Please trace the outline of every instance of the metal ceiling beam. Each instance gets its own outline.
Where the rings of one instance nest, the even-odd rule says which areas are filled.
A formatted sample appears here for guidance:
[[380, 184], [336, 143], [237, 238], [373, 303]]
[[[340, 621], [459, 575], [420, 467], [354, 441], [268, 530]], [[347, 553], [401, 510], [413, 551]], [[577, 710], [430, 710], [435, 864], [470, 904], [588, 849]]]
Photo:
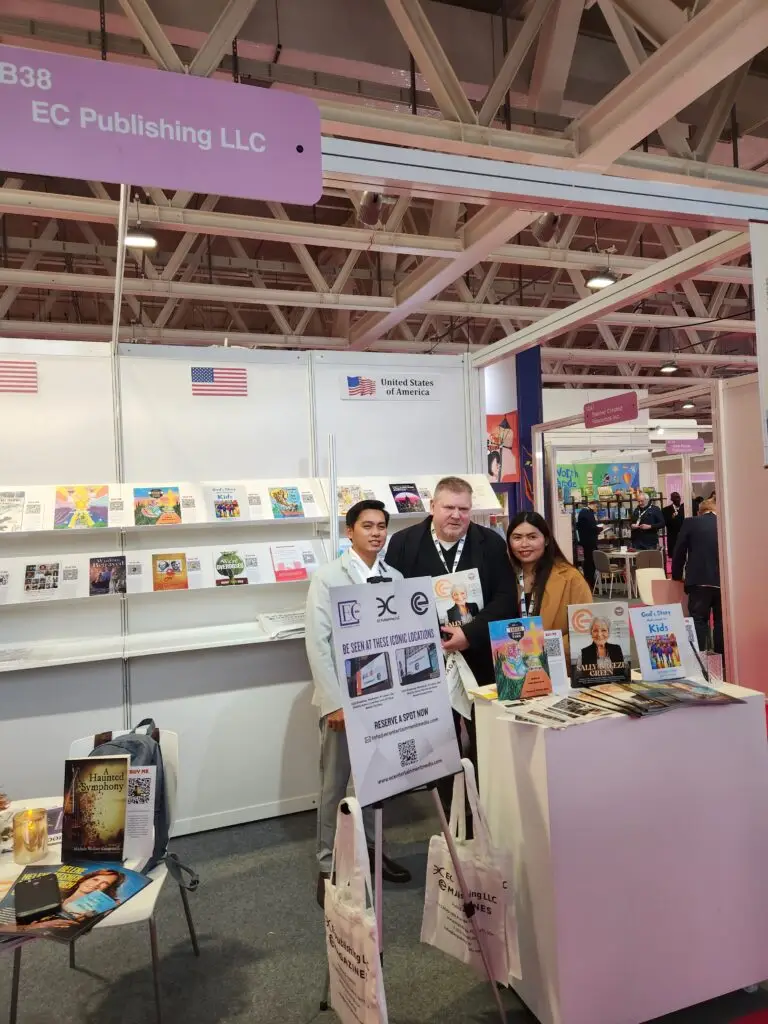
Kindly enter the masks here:
[[475, 265], [488, 257], [489, 252], [529, 225], [537, 215], [526, 211], [518, 211], [507, 204], [486, 206], [469, 220], [459, 234], [462, 245], [461, 253], [451, 261], [432, 258], [426, 259], [399, 284], [395, 291], [395, 308], [385, 314], [370, 314], [363, 317], [350, 329], [350, 345], [352, 349], [364, 349], [412, 313], [424, 309], [426, 303], [466, 273]]
[[476, 123], [475, 113], [458, 78], [418, 0], [385, 0], [386, 5], [399, 31], [430, 89], [441, 112], [445, 119], [465, 124]]
[[539, 32], [553, 0], [535, 0], [505, 58], [494, 80], [483, 99], [478, 116], [478, 124], [487, 126], [491, 124], [518, 74], [529, 51]]
[[624, 153], [751, 58], [763, 48], [768, 37], [768, 7], [763, 0], [712, 0], [705, 8], [594, 107], [571, 124], [568, 134], [576, 141], [580, 163], [596, 169], [605, 168], [617, 158], [617, 151]]
[[734, 72], [713, 92], [706, 117], [694, 135], [692, 146], [697, 160], [705, 161], [709, 160], [728, 120], [742, 86], [748, 75], [751, 62], [747, 62]]
[[[628, 18], [619, 11], [613, 0], [598, 0], [601, 11], [630, 72], [634, 72], [647, 58], [647, 53], [635, 27]], [[671, 155], [691, 159], [692, 153], [687, 137], [687, 129], [677, 119], [673, 118], [658, 127], [658, 132], [664, 146]]]
[[556, 4], [549, 9], [540, 32], [528, 96], [531, 106], [535, 109], [554, 114], [560, 113], [564, 97], [565, 89], [575, 50], [585, 0], [556, 0]]
[[[745, 232], [720, 232], [658, 263], [653, 267], [624, 279], [616, 284], [547, 317], [544, 321], [533, 325], [492, 345], [482, 353], [473, 357], [473, 363], [477, 366], [487, 365], [505, 356], [542, 343], [586, 323], [601, 319], [606, 323], [605, 314], [634, 303], [638, 300], [657, 291], [661, 285], [691, 277], [697, 269], [741, 255], [749, 249], [749, 234]], [[649, 324], [651, 319], [640, 318], [642, 323]], [[683, 321], [678, 319], [677, 324], [683, 327]]]
[[166, 70], [184, 73], [186, 68], [173, 47], [160, 23], [155, 16], [146, 0], [119, 0], [120, 5], [133, 24], [139, 37], [150, 55], [159, 67]]
[[657, 49], [685, 27], [688, 21], [685, 11], [679, 7], [671, 0], [615, 0], [616, 6], [623, 11], [636, 27]]
[[[675, 375], [659, 376], [593, 374], [579, 375], [557, 372], [543, 372], [542, 377], [542, 384], [568, 384], [582, 386], [589, 388], [595, 386], [617, 388], [635, 385], [642, 387], [664, 387], [675, 388], [680, 387], [684, 378], [675, 378]], [[751, 372], [751, 368], [746, 368], [745, 372]]]
[[211, 32], [193, 59], [189, 67], [190, 74], [208, 77], [218, 68], [225, 54], [230, 51], [233, 39], [237, 36], [258, 0], [229, 0]]
[[[578, 311], [578, 324], [600, 322], [606, 325], [661, 328], [696, 326], [698, 318], [620, 311], [619, 307], [631, 304], [636, 293], [630, 289], [622, 289], [632, 278], [613, 287], [564, 309], [469, 301], [458, 302], [440, 299], [421, 303], [415, 313], [431, 316], [497, 320], [502, 321], [506, 317], [531, 322], [531, 326], [511, 336], [514, 341], [543, 325], [542, 330], [548, 339], [562, 333], [561, 329], [551, 330], [551, 324], [559, 323], [573, 311]], [[323, 308], [356, 310], [380, 317], [400, 313], [397, 297], [283, 289], [269, 289], [182, 280], [166, 281], [159, 278], [126, 277], [123, 290], [125, 296], [142, 296], [173, 300], [184, 299], [212, 304], [230, 302], [242, 305], [281, 306], [289, 308]], [[108, 294], [114, 289], [114, 278], [106, 275], [80, 274], [40, 271], [27, 271], [0, 268], [0, 286], [24, 287], [48, 290]], [[726, 333], [755, 334], [755, 322], [732, 318], [708, 325], [708, 329]], [[592, 304], [597, 298], [604, 299], [607, 293], [622, 291], [622, 297], [604, 305]], [[491, 353], [509, 338], [487, 348]]]
[[[661, 366], [670, 359], [668, 353], [653, 351], [638, 351], [616, 352], [603, 349], [584, 349], [549, 347], [542, 347], [541, 352], [542, 360], [557, 360], [561, 362], [580, 365], [605, 365], [631, 361], [644, 366]], [[706, 355], [687, 353], [679, 353], [676, 362], [682, 367], [693, 367], [701, 365], [740, 368], [745, 370], [757, 367], [756, 357], [739, 355]], [[476, 363], [482, 361], [475, 356], [472, 361]]]
[[[15, 287], [8, 287], [0, 298], [0, 320], [6, 316], [18, 294], [19, 289]], [[58, 228], [57, 220], [49, 220], [39, 237], [43, 244], [55, 238]], [[20, 269], [24, 271], [34, 270], [42, 255], [42, 251], [31, 251], [25, 258]]]

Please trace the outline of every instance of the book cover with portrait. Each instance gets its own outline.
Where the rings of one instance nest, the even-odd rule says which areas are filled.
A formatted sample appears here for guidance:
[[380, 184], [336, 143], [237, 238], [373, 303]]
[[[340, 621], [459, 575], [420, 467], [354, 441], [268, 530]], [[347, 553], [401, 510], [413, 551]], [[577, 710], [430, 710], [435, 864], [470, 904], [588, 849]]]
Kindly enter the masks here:
[[152, 554], [152, 578], [154, 591], [162, 591], [185, 590], [189, 589], [187, 559], [184, 553]]
[[64, 860], [108, 858], [122, 859], [127, 800], [129, 758], [127, 754], [65, 759], [64, 793], [62, 831], [62, 856]]
[[568, 612], [572, 684], [574, 688], [594, 686], [603, 684], [629, 682], [631, 674], [631, 647], [629, 625], [628, 602], [622, 601], [569, 605]]

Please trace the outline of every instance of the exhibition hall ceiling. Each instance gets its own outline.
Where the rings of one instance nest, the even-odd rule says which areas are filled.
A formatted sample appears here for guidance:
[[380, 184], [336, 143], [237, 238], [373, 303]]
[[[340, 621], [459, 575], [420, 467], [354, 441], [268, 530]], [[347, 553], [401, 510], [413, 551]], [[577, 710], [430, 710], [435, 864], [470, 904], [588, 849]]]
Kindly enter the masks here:
[[[282, 88], [310, 95], [320, 106], [324, 136], [634, 177], [721, 187], [764, 194], [768, 189], [768, 3], [755, 0], [324, 0], [106, 0], [103, 34], [98, 0], [1, 0], [0, 43], [239, 80], [243, 88]], [[389, 187], [326, 173], [322, 199], [311, 208], [160, 190], [130, 182], [145, 226], [151, 226], [159, 244], [152, 253], [128, 252], [121, 337], [141, 343], [235, 345], [450, 353], [479, 350], [583, 299], [591, 273], [607, 266], [618, 279], [630, 276], [703, 240], [710, 232], [683, 219], [646, 223], [633, 216], [548, 208], [522, 211], [512, 202], [453, 195], [438, 199], [397, 182]], [[109, 340], [112, 315], [118, 190], [114, 184], [47, 177], [3, 173], [0, 166], [0, 335]], [[652, 292], [596, 321], [567, 328], [545, 342], [544, 371], [547, 384], [625, 384], [661, 389], [688, 377], [727, 376], [748, 370], [755, 343], [748, 253], [742, 251], [681, 281], [672, 271]], [[675, 354], [681, 358], [673, 382], [658, 372]], [[185, 211], [172, 226], [161, 211]]]

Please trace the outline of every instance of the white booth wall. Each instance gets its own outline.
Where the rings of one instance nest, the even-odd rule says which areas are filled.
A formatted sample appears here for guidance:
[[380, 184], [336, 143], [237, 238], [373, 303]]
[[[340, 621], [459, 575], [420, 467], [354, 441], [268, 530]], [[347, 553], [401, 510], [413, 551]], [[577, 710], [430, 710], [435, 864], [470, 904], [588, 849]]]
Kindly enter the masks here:
[[[327, 471], [328, 433], [335, 434], [339, 475], [383, 475], [405, 480], [417, 473], [482, 472], [481, 390], [464, 357], [255, 351], [238, 349], [122, 346], [119, 362], [123, 416], [124, 479], [156, 482], [320, 477]], [[147, 716], [180, 734], [181, 761], [177, 834], [306, 809], [316, 804], [318, 733], [303, 640], [289, 640], [132, 658], [128, 663], [130, 723]], [[16, 485], [98, 483], [117, 480], [109, 350], [106, 345], [2, 339], [2, 356], [34, 358], [38, 363], [39, 393], [1, 396], [0, 427], [9, 441], [0, 448], [0, 482]], [[123, 725], [123, 662], [116, 660], [0, 672], [0, 780], [12, 798], [60, 792], [65, 757], [73, 739]], [[126, 598], [130, 631], [200, 628], [213, 623], [250, 622], [260, 613], [303, 606], [307, 584], [273, 584], [268, 586], [132, 595]], [[0, 641], [120, 633], [120, 598], [6, 606], [0, 609]], [[346, 401], [340, 384], [344, 374], [373, 376], [383, 373], [436, 374], [435, 400]], [[63, 531], [41, 535], [0, 535], [3, 552], [24, 555], [95, 550], [92, 531]], [[192, 398], [190, 366], [246, 366], [248, 398]], [[227, 539], [236, 542], [286, 539], [319, 529], [306, 524], [227, 524]], [[182, 526], [184, 546], [220, 543], [220, 527]], [[98, 551], [120, 550], [117, 533], [99, 536]], [[139, 545], [138, 535], [127, 533], [126, 548]]]

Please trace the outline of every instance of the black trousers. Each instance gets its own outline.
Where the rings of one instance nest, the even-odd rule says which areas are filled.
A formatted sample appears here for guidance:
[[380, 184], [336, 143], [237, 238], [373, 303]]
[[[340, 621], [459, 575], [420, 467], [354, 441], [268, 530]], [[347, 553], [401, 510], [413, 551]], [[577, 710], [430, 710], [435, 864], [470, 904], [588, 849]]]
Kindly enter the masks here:
[[[461, 756], [469, 759], [477, 772], [477, 747], [475, 715], [473, 707], [471, 720], [465, 719], [454, 710], [453, 714], [454, 724], [459, 745]], [[437, 782], [437, 789], [446, 817], [450, 818], [454, 775], [444, 777]], [[467, 838], [472, 838], [472, 819], [468, 800], [465, 805], [467, 828]], [[462, 720], [466, 728], [468, 740], [468, 746], [465, 750], [462, 746], [461, 724]]]
[[591, 589], [594, 589], [596, 571], [594, 563], [594, 554], [596, 547], [589, 544], [582, 544], [583, 554], [583, 568], [584, 576]]
[[709, 624], [711, 615], [713, 623], [713, 648], [716, 653], [724, 655], [724, 645], [721, 594], [720, 587], [691, 586], [687, 589], [689, 613], [693, 619], [699, 646], [702, 651], [706, 650], [708, 645]]

